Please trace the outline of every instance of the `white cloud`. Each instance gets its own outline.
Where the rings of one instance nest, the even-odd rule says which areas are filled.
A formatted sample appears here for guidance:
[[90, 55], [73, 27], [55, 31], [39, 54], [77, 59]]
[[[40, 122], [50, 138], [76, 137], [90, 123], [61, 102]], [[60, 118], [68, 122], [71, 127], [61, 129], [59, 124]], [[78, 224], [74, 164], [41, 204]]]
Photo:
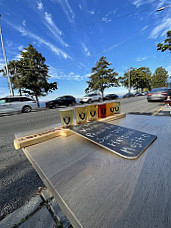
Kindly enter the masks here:
[[76, 74], [73, 72], [68, 73], [70, 74], [65, 74], [65, 73], [60, 71], [60, 70], [55, 68], [51, 66], [49, 68], [49, 74], [51, 77], [52, 78], [60, 80], [70, 80], [81, 81], [89, 77], [92, 74], [88, 74], [82, 75]]
[[24, 26], [26, 26], [26, 21], [24, 19], [22, 22], [23, 27]]
[[81, 44], [85, 55], [88, 56], [92, 55], [91, 54], [86, 45], [83, 41]]
[[150, 4], [156, 1], [157, 0], [133, 0], [132, 3], [132, 4], [138, 8], [139, 7], [142, 5], [146, 4]]
[[138, 62], [140, 62], [145, 60], [149, 57], [143, 56], [145, 57], [137, 57], [136, 60]]
[[17, 49], [22, 50], [23, 48], [23, 46], [21, 45], [17, 47], [19, 48]]
[[46, 11], [45, 14], [45, 19], [50, 26], [52, 26], [55, 31], [60, 35], [62, 35], [62, 31], [56, 26], [52, 19], [52, 15], [47, 13]]
[[115, 14], [116, 13], [118, 9], [117, 8], [112, 11], [109, 11], [105, 16], [101, 18], [101, 21], [106, 22], [110, 22], [113, 20], [108, 17], [113, 15], [111, 14]]
[[15, 60], [19, 60], [21, 58], [21, 54], [19, 54], [14, 57]]
[[88, 13], [91, 13], [89, 14], [93, 15], [95, 14], [95, 10], [89, 10]]
[[5, 64], [5, 63], [4, 59], [0, 59], [0, 69], [4, 68]]
[[7, 23], [13, 28], [19, 32], [24, 36], [26, 36], [33, 39], [37, 41], [41, 44], [44, 44], [46, 46], [54, 53], [58, 56], [60, 56], [64, 58], [65, 59], [71, 58], [67, 53], [62, 50], [51, 43], [45, 40], [39, 36], [33, 33], [28, 31], [24, 28], [20, 26], [17, 26], [8, 21]]
[[69, 0], [51, 0], [57, 2], [61, 5], [61, 6], [68, 19], [69, 22], [71, 23], [75, 23], [75, 15], [68, 1]]
[[7, 39], [6, 43], [8, 47], [12, 47], [13, 46], [13, 42], [8, 40]]
[[166, 68], [166, 69], [168, 72], [169, 76], [171, 76], [171, 65], [168, 65]]
[[37, 1], [37, 8], [38, 10], [42, 10], [43, 8], [43, 3], [41, 1]]
[[106, 17], [104, 17], [100, 20], [102, 21], [108, 23], [106, 22], [111, 22], [112, 20]]
[[[41, 10], [39, 6], [41, 16], [43, 20], [44, 25], [46, 26], [52, 35], [51, 37], [55, 39], [55, 41], [57, 41], [64, 47], [68, 47], [69, 45], [63, 40], [61, 36], [62, 36], [62, 32], [58, 27], [53, 20], [52, 15], [44, 10], [44, 7], [42, 5]], [[36, 3], [40, 5], [40, 2], [38, 2]]]
[[146, 30], [149, 26], [147, 25], [145, 26], [140, 30], [142, 31]]
[[45, 21], [48, 23], [45, 23], [46, 26], [53, 35], [59, 42], [62, 46], [68, 47], [69, 45], [65, 42], [64, 41], [60, 36], [62, 35], [62, 31], [56, 26], [52, 19], [52, 15], [47, 13], [46, 11], [45, 13]]
[[164, 18], [162, 22], [154, 28], [149, 37], [152, 38], [156, 38], [160, 35], [162, 36], [166, 35], [167, 31], [170, 30], [171, 30], [171, 18]]

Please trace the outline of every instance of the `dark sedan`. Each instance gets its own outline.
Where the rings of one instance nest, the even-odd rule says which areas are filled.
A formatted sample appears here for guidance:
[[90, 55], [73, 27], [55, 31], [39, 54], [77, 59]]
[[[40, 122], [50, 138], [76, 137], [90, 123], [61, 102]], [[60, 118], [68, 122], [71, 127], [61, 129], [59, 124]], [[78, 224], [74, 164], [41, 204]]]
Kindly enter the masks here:
[[123, 98], [125, 98], [134, 97], [135, 95], [131, 93], [128, 93], [124, 95]]
[[147, 98], [148, 102], [153, 101], [162, 101], [166, 100], [167, 96], [167, 89], [164, 87], [160, 87], [162, 88], [158, 88], [152, 89], [149, 93], [148, 91]]
[[114, 94], [110, 94], [106, 95], [103, 99], [104, 100], [113, 100], [118, 98], [118, 95]]
[[54, 100], [53, 100], [46, 102], [46, 107], [51, 108], [58, 108], [60, 106], [68, 106], [72, 105], [72, 106], [76, 104], [76, 99], [72, 96], [66, 95], [68, 96], [63, 96], [59, 97]]

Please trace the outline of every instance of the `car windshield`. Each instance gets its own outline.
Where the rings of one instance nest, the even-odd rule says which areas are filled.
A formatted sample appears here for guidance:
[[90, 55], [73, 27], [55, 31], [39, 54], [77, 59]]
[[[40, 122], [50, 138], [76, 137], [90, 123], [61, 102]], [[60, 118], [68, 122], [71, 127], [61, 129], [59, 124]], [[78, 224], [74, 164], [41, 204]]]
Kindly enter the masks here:
[[54, 100], [59, 100], [63, 98], [61, 97], [59, 97]]
[[91, 95], [86, 95], [83, 97], [89, 97]]
[[155, 88], [154, 90], [153, 88], [151, 92], [156, 92], [163, 91], [167, 91], [167, 89], [165, 88]]

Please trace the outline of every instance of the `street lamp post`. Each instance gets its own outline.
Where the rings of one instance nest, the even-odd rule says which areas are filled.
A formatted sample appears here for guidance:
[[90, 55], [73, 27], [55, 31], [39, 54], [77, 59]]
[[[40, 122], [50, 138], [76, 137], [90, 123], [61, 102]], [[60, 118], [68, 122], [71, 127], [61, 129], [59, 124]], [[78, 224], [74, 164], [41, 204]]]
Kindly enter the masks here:
[[[10, 90], [10, 91], [11, 96], [15, 96], [14, 95], [12, 87], [11, 80], [9, 75], [9, 71], [8, 68], [6, 55], [4, 46], [3, 41], [2, 31], [1, 26], [1, 21], [0, 22], [0, 32], [2, 47], [3, 52], [6, 68], [6, 73], [8, 78], [8, 82]], [[0, 14], [0, 18], [1, 20], [1, 15]]]

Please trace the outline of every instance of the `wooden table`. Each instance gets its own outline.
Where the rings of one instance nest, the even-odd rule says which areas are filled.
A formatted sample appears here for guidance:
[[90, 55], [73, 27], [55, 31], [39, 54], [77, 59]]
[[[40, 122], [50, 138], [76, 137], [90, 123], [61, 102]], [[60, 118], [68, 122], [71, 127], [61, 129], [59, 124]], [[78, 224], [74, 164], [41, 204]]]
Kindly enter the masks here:
[[112, 122], [114, 124], [146, 132], [152, 134], [157, 135], [157, 140], [136, 160], [128, 160], [120, 157], [98, 146], [79, 136], [75, 135], [55, 138], [42, 143], [25, 148], [24, 152], [27, 157], [45, 184], [54, 196], [57, 202], [74, 227], [97, 228], [120, 228], [124, 227], [132, 228], [171, 227], [171, 122], [169, 117], [158, 117], [131, 115], [127, 115], [126, 117]]

